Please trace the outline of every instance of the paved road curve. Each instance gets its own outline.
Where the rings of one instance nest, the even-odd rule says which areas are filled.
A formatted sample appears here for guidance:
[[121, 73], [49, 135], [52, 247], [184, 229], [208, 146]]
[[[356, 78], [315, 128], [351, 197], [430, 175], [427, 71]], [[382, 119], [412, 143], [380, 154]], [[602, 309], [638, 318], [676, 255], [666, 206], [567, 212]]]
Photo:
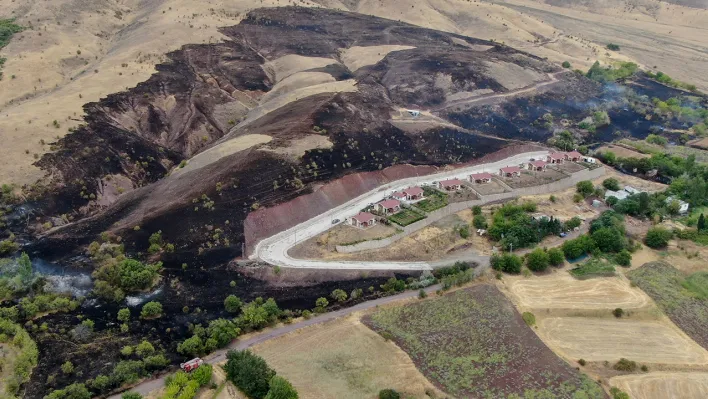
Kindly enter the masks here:
[[[435, 181], [454, 178], [467, 179], [470, 173], [489, 172], [497, 174], [499, 168], [512, 165], [518, 165], [531, 159], [538, 159], [546, 156], [549, 151], [538, 151], [519, 154], [499, 161], [486, 164], [476, 165], [438, 173], [428, 176], [403, 179], [383, 185], [309, 220], [259, 242], [256, 246], [253, 257], [277, 266], [295, 268], [326, 269], [428, 270], [437, 267], [438, 263], [420, 262], [366, 261], [332, 261], [305, 259], [295, 259], [288, 254], [288, 250], [296, 244], [308, 239], [314, 237], [332, 227], [332, 220], [336, 219], [343, 220], [354, 215], [361, 209], [372, 203], [378, 202], [388, 194], [415, 185], [430, 184]], [[485, 260], [479, 259], [480, 263]]]
[[[331, 312], [326, 313], [312, 318], [295, 323], [281, 326], [264, 332], [243, 340], [237, 339], [232, 342], [227, 348], [219, 350], [204, 358], [207, 363], [214, 364], [225, 360], [227, 351], [232, 350], [243, 350], [271, 339], [279, 337], [299, 329], [305, 327], [327, 322], [352, 313], [358, 311], [369, 309], [376, 306], [385, 304], [404, 299], [418, 297], [418, 291], [414, 290], [394, 295], [360, 303], [354, 306]], [[164, 381], [167, 374], [158, 378], [145, 381], [131, 389], [130, 391], [139, 393], [144, 396], [155, 390], [164, 386]], [[425, 288], [426, 293], [433, 293], [442, 286], [438, 284]], [[483, 267], [478, 267], [475, 271], [476, 276], [480, 274], [487, 268]], [[109, 396], [109, 399], [120, 399], [120, 394]]]

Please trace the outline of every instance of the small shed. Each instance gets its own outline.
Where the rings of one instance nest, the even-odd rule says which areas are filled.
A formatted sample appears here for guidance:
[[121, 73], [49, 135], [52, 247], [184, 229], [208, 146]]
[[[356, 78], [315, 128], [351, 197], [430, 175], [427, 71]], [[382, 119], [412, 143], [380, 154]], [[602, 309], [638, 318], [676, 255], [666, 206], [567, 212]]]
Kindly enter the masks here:
[[521, 175], [521, 170], [519, 167], [515, 166], [508, 166], [510, 167], [505, 167], [500, 169], [500, 175], [504, 177], [517, 177]]
[[463, 183], [461, 180], [457, 179], [451, 179], [449, 180], [444, 180], [439, 182], [439, 187], [444, 190], [449, 191], [455, 191], [461, 189]]
[[481, 173], [471, 174], [470, 177], [470, 181], [473, 183], [479, 184], [490, 183], [492, 180], [492, 173], [483, 172]]
[[356, 215], [349, 218], [348, 221], [349, 224], [355, 227], [362, 228], [367, 228], [376, 225], [376, 216], [368, 212], [361, 212]]

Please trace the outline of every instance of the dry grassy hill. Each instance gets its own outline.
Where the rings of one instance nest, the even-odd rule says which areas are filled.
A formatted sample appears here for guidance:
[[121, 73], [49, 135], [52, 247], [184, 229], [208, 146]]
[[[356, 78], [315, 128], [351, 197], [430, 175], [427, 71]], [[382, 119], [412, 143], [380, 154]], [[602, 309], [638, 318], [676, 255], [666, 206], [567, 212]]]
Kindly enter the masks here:
[[[1, 54], [8, 59], [4, 69], [6, 78], [0, 82], [0, 131], [2, 135], [0, 182], [31, 183], [42, 174], [33, 164], [38, 156], [51, 150], [50, 143], [80, 123], [84, 104], [136, 85], [155, 72], [154, 65], [165, 60], [165, 54], [186, 44], [223, 41], [217, 28], [237, 24], [245, 13], [255, 7], [294, 5], [327, 7], [364, 13], [464, 35], [499, 41], [555, 62], [570, 61], [574, 67], [586, 68], [596, 59], [606, 62], [616, 59], [635, 58], [648, 67], [656, 66], [679, 79], [690, 81], [704, 89], [708, 88], [706, 53], [708, 34], [700, 24], [708, 19], [708, 12], [650, 0], [591, 0], [574, 2], [572, 8], [554, 6], [545, 3], [568, 5], [568, 2], [509, 0], [496, 4], [479, 1], [453, 0], [402, 0], [394, 2], [377, 0], [262, 0], [257, 2], [213, 0], [194, 2], [186, 0], [83, 0], [27, 1], [0, 0], [0, 18], [13, 17], [28, 29], [17, 35]], [[617, 41], [622, 47], [621, 53], [608, 52], [601, 47], [609, 41]], [[689, 5], [699, 5], [704, 0], [681, 0]]]

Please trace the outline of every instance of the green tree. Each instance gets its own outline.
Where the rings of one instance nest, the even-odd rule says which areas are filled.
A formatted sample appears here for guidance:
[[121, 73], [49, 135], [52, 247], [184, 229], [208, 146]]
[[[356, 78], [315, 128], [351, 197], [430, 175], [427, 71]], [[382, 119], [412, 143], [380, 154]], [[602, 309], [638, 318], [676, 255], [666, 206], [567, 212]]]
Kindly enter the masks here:
[[224, 305], [227, 312], [232, 313], [236, 313], [241, 310], [242, 305], [242, 301], [237, 296], [233, 295], [229, 295], [224, 301]]
[[92, 395], [91, 394], [84, 384], [74, 383], [62, 389], [52, 391], [52, 392], [45, 396], [45, 399], [91, 399]]
[[649, 229], [646, 236], [644, 241], [646, 245], [654, 249], [667, 247], [668, 242], [672, 236], [672, 232], [662, 227], [656, 226]]
[[65, 362], [60, 366], [61, 370], [63, 373], [68, 375], [73, 373], [75, 368], [72, 362], [67, 360], [66, 362]]
[[597, 247], [599, 249], [603, 252], [619, 252], [623, 247], [623, 236], [619, 230], [609, 227], [603, 227], [593, 232], [591, 236]]
[[565, 68], [571, 68], [571, 65], [569, 61], [565, 61], [562, 63], [562, 67]]
[[243, 307], [242, 312], [241, 318], [249, 328], [258, 329], [264, 327], [269, 323], [270, 319], [268, 312], [263, 307], [254, 301], [249, 303]]
[[577, 193], [583, 196], [584, 197], [586, 197], [590, 195], [594, 192], [594, 187], [591, 181], [587, 180], [577, 182], [576, 187]]
[[145, 319], [156, 318], [161, 317], [163, 310], [161, 303], [156, 301], [151, 301], [143, 305], [141, 312], [141, 318]]
[[240, 334], [240, 330], [233, 321], [225, 319], [217, 319], [210, 322], [207, 331], [209, 338], [215, 340], [217, 347], [224, 347], [227, 345]]
[[138, 344], [135, 348], [135, 352], [139, 357], [143, 358], [147, 356], [151, 355], [155, 352], [155, 348], [153, 346], [149, 341], [143, 340], [142, 342]]
[[324, 309], [325, 308], [329, 305], [329, 301], [325, 298], [323, 297], [321, 297], [316, 300], [316, 307]]
[[298, 399], [299, 397], [297, 392], [290, 382], [285, 379], [277, 375], [272, 377], [269, 383], [269, 390], [264, 399]]
[[548, 252], [549, 260], [549, 264], [553, 266], [559, 266], [563, 264], [564, 262], [564, 256], [563, 251], [557, 248], [551, 248]]
[[340, 289], [335, 289], [330, 295], [330, 297], [334, 300], [338, 302], [342, 302], [346, 301], [348, 297], [346, 292], [344, 290]]
[[619, 181], [615, 178], [608, 178], [604, 180], [603, 179], [602, 185], [608, 190], [614, 191], [618, 191], [620, 190]]
[[700, 232], [706, 229], [706, 223], [705, 218], [703, 213], [701, 213], [698, 219], [697, 224], [697, 230]]
[[130, 317], [130, 310], [127, 308], [123, 308], [118, 311], [117, 318], [117, 320], [123, 323], [129, 321]]
[[379, 392], [378, 398], [381, 399], [400, 399], [400, 394], [396, 391], [392, 389], [384, 389]]
[[501, 271], [512, 274], [516, 274], [520, 273], [522, 265], [522, 260], [517, 255], [506, 253], [500, 254], [502, 255], [496, 254], [492, 255], [490, 262], [493, 269]]
[[269, 368], [265, 361], [260, 357], [247, 350], [245, 351], [229, 351], [227, 354], [227, 361], [224, 367], [227, 377], [230, 381], [250, 398], [255, 399], [264, 399], [268, 393], [270, 380], [275, 376], [275, 372]]
[[549, 256], [547, 252], [541, 248], [535, 248], [532, 252], [528, 254], [527, 261], [527, 266], [530, 270], [535, 271], [542, 271], [546, 270], [550, 263]]
[[475, 228], [480, 229], [485, 229], [489, 226], [486, 219], [483, 215], [479, 214], [481, 215], [475, 215], [473, 219], [473, 224]]
[[201, 338], [197, 335], [193, 335], [193, 336], [189, 338], [178, 344], [177, 349], [178, 353], [189, 356], [198, 356], [204, 352], [204, 344]]
[[472, 211], [473, 215], [480, 215], [482, 214], [482, 210], [481, 206], [477, 205], [476, 205], [472, 207]]
[[24, 251], [17, 261], [18, 267], [17, 271], [23, 286], [27, 286], [31, 282], [33, 278], [33, 274], [31, 261], [28, 255]]
[[191, 373], [190, 378], [195, 381], [201, 386], [205, 386], [211, 382], [212, 377], [213, 369], [212, 365], [204, 363]]
[[631, 253], [628, 250], [624, 249], [618, 253], [614, 256], [614, 259], [616, 263], [622, 266], [630, 266], [632, 257]]

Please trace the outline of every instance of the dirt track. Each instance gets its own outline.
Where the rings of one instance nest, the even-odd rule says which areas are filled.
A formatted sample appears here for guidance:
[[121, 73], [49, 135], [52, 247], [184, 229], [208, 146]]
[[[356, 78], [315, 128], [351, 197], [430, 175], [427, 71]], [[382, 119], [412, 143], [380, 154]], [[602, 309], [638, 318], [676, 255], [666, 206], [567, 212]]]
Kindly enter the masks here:
[[570, 359], [584, 359], [590, 361], [605, 361], [615, 362], [622, 357], [639, 362], [648, 363], [677, 364], [708, 364], [708, 352], [675, 329], [658, 322], [637, 321], [576, 317], [570, 318], [550, 318], [542, 320], [539, 324], [539, 333], [550, 346]]
[[513, 280], [509, 285], [509, 289], [518, 298], [520, 306], [532, 308], [573, 309], [608, 309], [620, 307], [624, 309], [633, 309], [643, 307], [650, 303], [650, 299], [640, 289], [630, 287], [628, 283], [618, 278], [599, 278], [584, 280], [578, 280], [563, 272], [539, 278]]
[[708, 373], [679, 373], [681, 372], [669, 373], [658, 372], [641, 375], [628, 375], [615, 377], [611, 378], [609, 382], [611, 386], [615, 386], [626, 392], [634, 399], [665, 399], [670, 398], [693, 399], [703, 399], [708, 397]]

